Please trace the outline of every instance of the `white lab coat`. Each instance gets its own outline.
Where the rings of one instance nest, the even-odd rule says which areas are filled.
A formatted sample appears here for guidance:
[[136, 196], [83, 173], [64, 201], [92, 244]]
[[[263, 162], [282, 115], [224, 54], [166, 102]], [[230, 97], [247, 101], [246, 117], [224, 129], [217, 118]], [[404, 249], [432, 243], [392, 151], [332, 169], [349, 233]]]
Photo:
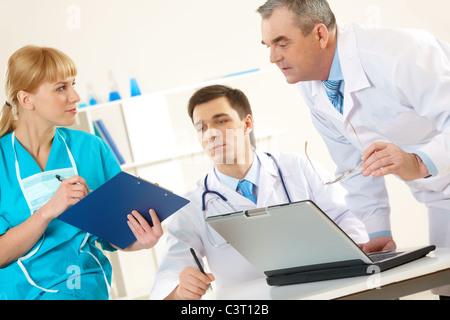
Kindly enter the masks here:
[[[435, 245], [450, 247], [450, 47], [424, 31], [380, 28], [368, 28], [353, 24], [347, 25], [339, 24], [337, 37], [338, 45], [338, 52], [345, 83], [344, 104], [343, 116], [332, 107], [320, 81], [302, 82], [298, 84], [301, 92], [311, 110], [314, 125], [322, 136], [340, 172], [353, 168], [361, 162], [362, 150], [353, 130], [346, 120], [351, 122], [365, 148], [377, 141], [393, 143], [409, 153], [422, 152], [432, 160], [438, 171], [438, 176], [407, 182], [417, 200], [426, 204], [429, 208], [430, 226], [430, 241]], [[360, 174], [341, 183], [348, 190], [347, 202], [352, 212], [364, 221], [369, 234], [376, 234], [390, 229], [388, 196], [383, 178], [365, 178]]]
[[[355, 134], [346, 120], [348, 119], [354, 127], [364, 147], [368, 147], [372, 142], [381, 141], [394, 143], [407, 152], [422, 151], [433, 161], [439, 172], [438, 176], [408, 183], [417, 199], [433, 207], [449, 210], [450, 206], [450, 47], [424, 32], [395, 29], [370, 29], [355, 25], [340, 25], [338, 27], [338, 51], [345, 82], [344, 111], [343, 116], [332, 107], [320, 81], [305, 82], [299, 83], [300, 90], [310, 108], [314, 124], [324, 139], [338, 167], [338, 173], [353, 168], [361, 162], [362, 151]], [[389, 211], [388, 199], [383, 178], [365, 178], [360, 175], [343, 183], [348, 191], [348, 203], [366, 222], [368, 233], [390, 230], [388, 215]]]
[[[191, 202], [168, 220], [167, 241], [167, 248], [155, 277], [155, 281], [150, 297], [152, 299], [163, 299], [178, 285], [180, 272], [187, 266], [197, 267], [189, 250], [192, 246], [200, 258], [206, 257], [209, 266], [215, 278], [215, 291], [225, 287], [264, 277], [261, 273], [257, 270], [234, 249], [229, 245], [217, 248], [211, 245], [206, 235], [201, 206], [201, 197], [204, 190], [204, 178], [198, 182], [198, 187], [186, 196]], [[323, 186], [307, 162], [303, 157], [292, 154], [283, 154], [276, 157], [283, 173], [284, 179], [290, 194], [292, 201], [311, 199], [347, 232], [357, 243], [364, 243], [369, 239], [362, 222], [354, 217], [347, 209], [344, 202], [345, 194], [344, 189], [337, 185]], [[256, 205], [252, 202], [235, 191], [230, 189], [219, 181], [213, 169], [208, 173], [208, 188], [221, 194], [226, 197], [236, 210], [246, 210], [289, 202], [286, 195], [273, 160], [263, 153], [256, 153], [261, 163], [258, 197]], [[216, 195], [207, 194], [207, 216], [223, 214], [234, 211]], [[226, 242], [210, 227], [212, 237], [217, 244]], [[320, 168], [321, 175], [328, 177]]]

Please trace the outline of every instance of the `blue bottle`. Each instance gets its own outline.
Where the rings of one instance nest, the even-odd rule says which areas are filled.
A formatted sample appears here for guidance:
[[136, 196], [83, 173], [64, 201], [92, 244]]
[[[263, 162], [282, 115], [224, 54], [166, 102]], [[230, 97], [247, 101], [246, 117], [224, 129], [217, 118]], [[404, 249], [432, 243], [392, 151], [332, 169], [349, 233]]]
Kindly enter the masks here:
[[111, 71], [109, 71], [110, 90], [109, 99], [110, 103], [112, 101], [120, 100], [121, 98], [120, 94], [119, 93], [117, 84], [115, 80]]
[[141, 92], [139, 87], [135, 78], [131, 78], [130, 81], [130, 87], [131, 97], [137, 96], [141, 95]]
[[89, 105], [96, 105], [97, 103], [97, 101], [92, 93], [89, 95]]

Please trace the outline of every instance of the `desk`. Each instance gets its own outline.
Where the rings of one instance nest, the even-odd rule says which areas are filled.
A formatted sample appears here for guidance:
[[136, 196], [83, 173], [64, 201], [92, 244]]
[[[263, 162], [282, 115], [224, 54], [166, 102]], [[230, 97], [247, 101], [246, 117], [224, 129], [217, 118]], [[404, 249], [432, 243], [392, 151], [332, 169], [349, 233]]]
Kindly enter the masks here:
[[217, 293], [217, 299], [244, 300], [297, 300], [301, 299], [308, 300], [353, 299], [365, 299], [369, 300], [382, 299], [393, 299], [438, 287], [450, 284], [450, 249], [438, 249], [425, 257], [401, 266], [374, 275], [317, 282], [276, 287], [268, 286], [264, 279], [249, 282]]

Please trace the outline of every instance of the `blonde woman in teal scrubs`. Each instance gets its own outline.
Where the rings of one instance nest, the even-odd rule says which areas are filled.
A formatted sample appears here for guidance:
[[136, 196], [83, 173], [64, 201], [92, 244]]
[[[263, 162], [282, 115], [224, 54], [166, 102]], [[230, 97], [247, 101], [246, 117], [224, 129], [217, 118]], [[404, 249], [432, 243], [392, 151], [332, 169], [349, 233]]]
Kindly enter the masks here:
[[[60, 127], [72, 125], [75, 121], [79, 96], [74, 88], [77, 71], [75, 64], [67, 55], [55, 49], [27, 46], [14, 53], [9, 60], [5, 88], [7, 100], [3, 108], [0, 123], [0, 299], [106, 299], [110, 296], [111, 264], [95, 243], [99, 243], [104, 250], [113, 251], [114, 247], [98, 238], [56, 219], [62, 213], [70, 206], [75, 204], [87, 195], [89, 189], [95, 189], [121, 171], [111, 149], [100, 139], [90, 134]], [[150, 213], [154, 223], [153, 228], [136, 212], [129, 216], [129, 225], [138, 240], [126, 249], [130, 251], [153, 247], [162, 235], [162, 228], [156, 215], [152, 209]], [[55, 174], [66, 178], [62, 183], [56, 180]]]

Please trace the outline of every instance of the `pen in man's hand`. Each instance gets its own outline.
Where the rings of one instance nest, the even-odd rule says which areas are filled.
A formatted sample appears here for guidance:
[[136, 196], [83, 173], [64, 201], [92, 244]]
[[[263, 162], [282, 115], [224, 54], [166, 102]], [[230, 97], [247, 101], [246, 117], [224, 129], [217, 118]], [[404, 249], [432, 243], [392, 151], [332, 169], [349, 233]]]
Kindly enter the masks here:
[[[206, 274], [196, 254], [193, 248], [190, 248], [190, 251], [200, 271], [205, 275], [206, 275]], [[212, 287], [210, 283], [209, 286], [212, 291]]]

